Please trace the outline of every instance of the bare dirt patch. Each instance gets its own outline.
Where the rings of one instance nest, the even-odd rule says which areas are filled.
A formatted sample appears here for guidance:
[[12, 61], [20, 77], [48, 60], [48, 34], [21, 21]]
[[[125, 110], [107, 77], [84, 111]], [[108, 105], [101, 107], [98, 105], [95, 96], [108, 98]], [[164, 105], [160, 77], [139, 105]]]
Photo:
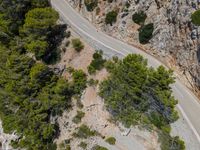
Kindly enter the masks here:
[[[87, 67], [90, 63], [92, 61], [92, 57], [95, 51], [95, 50], [88, 45], [84, 40], [81, 40], [81, 41], [84, 45], [84, 49], [83, 49], [79, 52], [78, 52], [73, 48], [71, 44], [67, 47], [65, 47], [65, 51], [62, 55], [61, 57], [61, 61], [56, 65], [61, 66], [59, 65], [63, 66], [66, 65], [66, 67], [71, 67], [75, 69], [80, 69], [87, 73]], [[77, 38], [77, 36], [74, 32], [70, 30], [71, 32], [71, 37], [67, 40], [71, 42], [72, 39]]]

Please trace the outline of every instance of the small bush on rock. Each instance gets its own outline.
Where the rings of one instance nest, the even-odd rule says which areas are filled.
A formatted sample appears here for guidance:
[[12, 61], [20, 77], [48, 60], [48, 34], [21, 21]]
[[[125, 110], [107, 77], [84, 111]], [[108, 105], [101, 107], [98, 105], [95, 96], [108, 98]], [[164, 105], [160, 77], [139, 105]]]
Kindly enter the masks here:
[[147, 15], [142, 11], [140, 12], [138, 12], [132, 15], [132, 20], [136, 23], [140, 25], [144, 24], [145, 20], [147, 17]]
[[117, 12], [113, 10], [113, 11], [108, 12], [106, 15], [105, 22], [106, 24], [110, 24], [111, 25], [117, 21], [117, 17], [118, 13]]
[[91, 12], [92, 11], [96, 8], [98, 4], [98, 0], [84, 0], [84, 4], [85, 4], [87, 10]]
[[115, 145], [116, 139], [113, 137], [108, 137], [105, 141], [111, 145]]
[[140, 43], [145, 44], [147, 44], [152, 37], [153, 32], [154, 28], [154, 27], [153, 23], [151, 23], [146, 25], [145, 25], [140, 28], [139, 31], [139, 39]]
[[196, 11], [192, 14], [191, 18], [193, 23], [196, 25], [200, 26], [200, 9]]
[[80, 40], [81, 39], [72, 39], [72, 44], [74, 49], [78, 52], [80, 52], [84, 47], [84, 46]]

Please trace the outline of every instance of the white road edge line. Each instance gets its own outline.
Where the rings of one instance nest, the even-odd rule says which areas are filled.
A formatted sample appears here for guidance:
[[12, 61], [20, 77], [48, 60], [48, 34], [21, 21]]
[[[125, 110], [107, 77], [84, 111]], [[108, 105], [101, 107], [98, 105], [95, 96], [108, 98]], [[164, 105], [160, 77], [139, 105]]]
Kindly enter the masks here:
[[177, 104], [177, 108], [181, 111], [181, 113], [187, 122], [190, 127], [197, 138], [197, 139], [200, 144], [200, 137], [197, 131], [192, 124], [187, 116], [182, 108], [179, 104]]
[[[121, 52], [118, 51], [114, 49], [109, 46], [106, 45], [100, 41], [99, 41], [93, 37], [83, 30], [73, 23], [58, 7], [54, 8], [61, 11], [58, 11], [69, 20], [70, 24], [71, 24], [79, 30], [85, 34], [92, 39], [106, 47], [124, 56], [127, 56]], [[197, 139], [200, 144], [200, 137], [198, 133], [192, 124], [182, 108], [178, 103], [177, 106], [177, 107], [181, 112], [183, 116], [194, 133], [197, 138]]]
[[[106, 45], [100, 41], [99, 41], [95, 38], [89, 34], [85, 31], [80, 28], [69, 19], [57, 6], [56, 9], [61, 11], [58, 11], [69, 20], [70, 24], [71, 24], [79, 30], [85, 34], [90, 38], [97, 42], [110, 49], [124, 56], [127, 56], [121, 52], [118, 51], [109, 46]], [[126, 51], [127, 53], [129, 52], [127, 51]]]

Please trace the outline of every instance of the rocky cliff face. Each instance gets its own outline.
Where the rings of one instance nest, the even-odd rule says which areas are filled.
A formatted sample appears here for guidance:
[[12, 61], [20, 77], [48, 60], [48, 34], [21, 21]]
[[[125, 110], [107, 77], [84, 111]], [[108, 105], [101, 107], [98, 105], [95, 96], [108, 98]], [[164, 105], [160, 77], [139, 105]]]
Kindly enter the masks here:
[[[164, 62], [178, 73], [180, 78], [192, 89], [199, 93], [200, 89], [200, 40], [198, 40], [200, 35], [200, 27], [194, 26], [191, 22], [190, 17], [193, 11], [194, 11], [200, 7], [200, 0], [126, 0], [115, 0], [111, 3], [109, 3], [105, 0], [99, 0], [98, 5], [93, 12], [88, 12], [85, 7], [83, 0], [68, 0], [80, 13], [93, 23], [99, 28], [104, 31], [108, 34], [126, 42], [133, 45], [137, 46], [151, 54], [157, 56], [160, 60]], [[145, 45], [141, 45], [138, 41], [138, 30], [140, 26], [136, 24], [132, 21], [132, 14], [139, 11], [143, 11], [147, 14], [147, 18], [145, 23], [154, 23], [154, 28], [153, 37], [150, 41], [150, 43]], [[111, 26], [104, 23], [105, 18], [105, 14], [112, 10], [116, 10], [119, 12], [117, 22]]]

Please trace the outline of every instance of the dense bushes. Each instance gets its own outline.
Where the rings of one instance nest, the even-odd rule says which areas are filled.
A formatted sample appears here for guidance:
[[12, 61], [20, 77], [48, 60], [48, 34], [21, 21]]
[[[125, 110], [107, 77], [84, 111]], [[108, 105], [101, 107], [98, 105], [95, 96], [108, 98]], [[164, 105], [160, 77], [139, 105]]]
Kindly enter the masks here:
[[0, 59], [0, 65], [1, 63], [0, 78], [1, 87], [0, 98], [0, 110], [1, 108], [0, 116], [3, 123], [3, 128], [6, 133], [10, 133], [14, 131], [19, 135], [18, 141], [13, 141], [12, 144], [15, 148], [17, 147], [22, 148], [33, 149], [31, 148], [45, 150], [51, 148], [56, 147], [53, 143], [54, 138], [55, 138], [58, 131], [58, 128], [56, 124], [50, 124], [50, 117], [53, 116], [60, 115], [63, 109], [66, 109], [70, 107], [70, 100], [72, 95], [80, 93], [84, 86], [82, 81], [78, 77], [74, 78], [73, 82], [69, 82], [61, 78], [59, 79], [48, 67], [41, 63], [36, 63], [30, 58], [25, 55], [21, 55], [17, 53], [12, 53], [9, 55], [5, 55], [7, 52], [1, 49], [1, 56], [5, 57], [8, 60]]
[[[39, 0], [31, 0], [21, 1], [5, 0], [1, 0], [0, 3], [1, 7], [0, 14], [1, 12], [0, 19], [0, 25], [1, 27], [5, 25], [7, 25], [4, 27], [8, 28], [1, 31], [3, 32], [1, 32], [3, 36], [10, 37], [11, 40], [13, 36], [12, 35], [14, 34], [18, 34], [19, 30], [19, 28], [23, 25], [24, 21], [25, 15], [29, 10], [34, 8], [37, 7], [45, 7], [49, 6], [48, 0], [43, 0], [42, 2]], [[4, 24], [1, 23], [3, 22]]]
[[172, 137], [171, 137], [169, 132], [159, 132], [158, 130], [159, 136], [159, 141], [161, 144], [161, 146], [160, 146], [162, 150], [185, 150], [185, 145], [184, 141], [181, 140], [178, 136]]
[[80, 40], [81, 39], [72, 39], [72, 44], [74, 49], [78, 52], [80, 52], [84, 47], [84, 46]]
[[51, 8], [36, 8], [31, 10], [26, 14], [25, 19], [25, 24], [23, 26], [24, 30], [26, 30], [26, 33], [29, 29], [32, 32], [31, 30], [35, 30], [36, 31], [41, 30], [42, 32], [42, 30], [46, 31], [49, 27], [57, 25], [56, 24], [57, 19], [58, 21], [59, 16], [57, 12]]
[[153, 31], [154, 31], [154, 27], [153, 23], [152, 23], [145, 25], [140, 28], [139, 31], [139, 39], [140, 43], [145, 44], [149, 42], [149, 41], [152, 37]]
[[98, 4], [98, 0], [84, 0], [84, 5], [85, 3], [86, 8], [88, 11], [92, 11], [96, 8]]
[[13, 148], [32, 150], [48, 150], [46, 149], [56, 150], [56, 144], [54, 144], [54, 140], [58, 134], [59, 131], [57, 123], [52, 123], [51, 118], [60, 115], [64, 109], [68, 109], [71, 104], [71, 97], [76, 94], [80, 94], [86, 86], [86, 75], [80, 70], [72, 72], [72, 81], [68, 81], [56, 75], [50, 68], [40, 61], [39, 63], [32, 59], [28, 53], [31, 52], [36, 55], [36, 59], [41, 59], [45, 61], [52, 55], [52, 51], [57, 49], [57, 46], [62, 39], [62, 34], [65, 32], [61, 32], [64, 27], [56, 24], [58, 17], [58, 13], [49, 7], [43, 8], [50, 5], [47, 0], [28, 0], [24, 1], [2, 0], [0, 2], [1, 9], [0, 14], [0, 41], [0, 111], [0, 116], [4, 130], [7, 133], [15, 132], [19, 137], [16, 141], [12, 141]]
[[[25, 52], [30, 51], [36, 55], [36, 59], [45, 61], [46, 63], [52, 62], [50, 58], [54, 57], [57, 52], [57, 47], [62, 39], [64, 34], [63, 30], [65, 27], [61, 25], [57, 25], [56, 23], [59, 17], [57, 12], [50, 8], [44, 6], [49, 6], [48, 2], [49, 1], [45, 0], [41, 2], [37, 0], [28, 0], [25, 2], [18, 1], [15, 3], [9, 0], [5, 4], [5, 1], [3, 0], [0, 5], [3, 7], [0, 11], [1, 11], [0, 20], [0, 28], [3, 30], [0, 33], [0, 42], [6, 45], [12, 47], [10, 48], [24, 53]], [[12, 9], [13, 12], [11, 13], [10, 9]], [[41, 8], [34, 8], [39, 7]]]
[[106, 15], [105, 22], [106, 24], [110, 24], [111, 25], [117, 21], [117, 17], [118, 13], [117, 12], [113, 10], [113, 11], [108, 12]]
[[77, 71], [73, 71], [72, 75], [74, 87], [73, 86], [75, 93], [80, 94], [81, 94], [82, 90], [84, 90], [86, 88], [87, 78], [85, 73], [81, 70], [75, 70]]
[[154, 29], [154, 25], [155, 24], [151, 23], [145, 25], [145, 21], [147, 17], [148, 16], [144, 13], [146, 12], [140, 11], [141, 12], [134, 13], [132, 16], [132, 20], [136, 23], [142, 26], [139, 29], [139, 42], [142, 44], [147, 44], [152, 37]]
[[193, 23], [196, 25], [200, 26], [200, 9], [196, 11], [192, 14], [191, 18]]
[[81, 111], [77, 111], [77, 115], [74, 117], [72, 121], [77, 124], [80, 123], [85, 114], [85, 113]]
[[87, 143], [83, 142], [82, 141], [79, 145], [79, 147], [80, 147], [84, 150], [87, 148]]
[[[147, 67], [147, 62], [141, 55], [129, 55], [121, 61], [117, 62], [112, 70], [109, 78], [101, 83], [100, 90], [100, 95], [105, 99], [105, 103], [108, 108], [114, 116], [119, 119], [127, 125], [136, 124], [140, 123], [144, 117], [153, 123], [159, 128], [176, 120], [178, 116], [174, 108], [177, 102], [170, 93], [172, 93], [171, 89], [169, 85], [175, 82], [172, 76], [172, 71], [167, 71], [161, 66], [156, 70]], [[156, 121], [152, 120], [158, 118], [162, 124], [158, 127]]]
[[111, 145], [115, 145], [116, 139], [113, 137], [108, 137], [105, 141]]
[[93, 130], [89, 130], [91, 129], [87, 126], [83, 124], [84, 125], [81, 125], [76, 133], [74, 133], [74, 136], [78, 138], [82, 138], [85, 139], [90, 137], [93, 136], [97, 135], [97, 132]]
[[[60, 35], [57, 38], [56, 36], [61, 33], [56, 33], [55, 34], [55, 29], [56, 31], [57, 32], [62, 29], [57, 28], [56, 23], [59, 17], [57, 12], [51, 8], [47, 7], [48, 8], [36, 8], [29, 11], [25, 16], [25, 22], [22, 29], [20, 31], [20, 36], [23, 37], [26, 44], [24, 47], [28, 50], [35, 54], [36, 58], [36, 59], [41, 60], [41, 59], [49, 63], [50, 57], [56, 50], [56, 43], [55, 36], [58, 40]], [[54, 37], [51, 37], [53, 33]]]
[[45, 41], [33, 41], [29, 43], [26, 45], [27, 50], [35, 54], [36, 59], [38, 60], [42, 59], [45, 55], [46, 51], [48, 47], [48, 43]]
[[156, 69], [150, 68], [147, 67], [147, 61], [141, 55], [130, 54], [122, 60], [119, 60], [115, 62], [109, 62], [114, 64], [109, 66], [110, 75], [107, 80], [103, 81], [100, 86], [100, 95], [104, 98], [106, 106], [115, 119], [120, 121], [127, 126], [145, 124], [152, 124], [158, 128], [158, 129], [163, 130], [171, 123], [177, 120], [178, 116], [174, 106], [178, 103], [177, 102], [172, 95], [172, 91], [170, 87], [170, 84], [174, 83], [174, 79], [172, 75], [172, 71], [165, 70], [165, 68], [161, 66]]
[[[7, 61], [1, 63], [1, 65], [5, 65], [4, 70], [1, 70], [0, 77], [2, 80], [6, 74], [5, 82], [1, 83], [0, 104], [1, 111], [0, 116], [3, 123], [3, 127], [5, 132], [10, 133], [14, 131], [19, 135], [18, 141], [13, 141], [12, 144], [15, 147], [24, 148], [31, 149], [31, 148], [44, 150], [50, 147], [55, 147], [53, 143], [52, 143], [57, 131], [56, 128], [58, 127], [54, 124], [51, 124], [49, 118], [50, 116], [58, 114], [65, 108], [67, 108], [70, 103], [65, 99], [68, 99], [70, 95], [66, 95], [63, 93], [58, 93], [54, 90], [59, 85], [58, 78], [51, 72], [49, 68], [44, 65], [36, 63], [26, 56], [15, 53], [7, 56]], [[7, 99], [5, 104], [5, 98]], [[67, 81], [64, 82], [67, 83]]]
[[107, 148], [102, 146], [96, 145], [91, 149], [94, 150], [109, 150]]
[[140, 25], [144, 24], [145, 20], [147, 17], [147, 16], [143, 11], [139, 11], [141, 12], [138, 12], [132, 15], [132, 20], [136, 23]]
[[92, 74], [96, 72], [96, 70], [101, 70], [103, 67], [106, 60], [104, 60], [102, 56], [103, 52], [101, 51], [96, 51], [93, 55], [93, 59], [89, 66], [88, 67], [88, 71], [91, 75]]
[[108, 3], [112, 3], [114, 1], [112, 0], [107, 0]]

